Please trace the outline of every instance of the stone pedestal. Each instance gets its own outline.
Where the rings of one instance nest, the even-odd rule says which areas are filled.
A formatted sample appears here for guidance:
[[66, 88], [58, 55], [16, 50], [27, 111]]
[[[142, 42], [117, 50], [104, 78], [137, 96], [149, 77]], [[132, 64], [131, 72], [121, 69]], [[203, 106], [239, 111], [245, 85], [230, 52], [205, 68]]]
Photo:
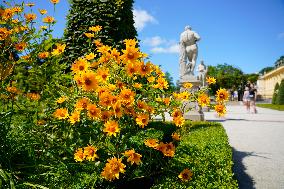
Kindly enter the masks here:
[[[182, 103], [185, 110], [192, 109], [189, 111], [185, 111], [183, 116], [185, 120], [200, 121], [204, 121], [204, 115], [200, 106], [195, 102], [188, 102], [190, 101]], [[180, 83], [181, 87], [180, 92], [186, 91], [190, 92], [194, 92], [199, 90], [199, 88], [201, 85], [201, 81], [196, 78], [193, 74], [188, 74], [180, 78]], [[193, 85], [192, 88], [189, 89], [183, 88], [183, 84], [189, 82]]]

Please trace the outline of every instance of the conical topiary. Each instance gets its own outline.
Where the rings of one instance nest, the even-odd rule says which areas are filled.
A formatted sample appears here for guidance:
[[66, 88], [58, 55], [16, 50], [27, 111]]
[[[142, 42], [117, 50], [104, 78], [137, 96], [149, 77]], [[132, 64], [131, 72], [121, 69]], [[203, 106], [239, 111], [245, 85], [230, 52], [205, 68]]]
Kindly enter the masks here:
[[281, 105], [283, 105], [284, 103], [284, 78], [281, 82], [280, 86], [279, 86], [276, 102], [276, 104]]
[[272, 99], [272, 104], [276, 104], [276, 101], [279, 87], [279, 83], [277, 82], [274, 88], [274, 91]]

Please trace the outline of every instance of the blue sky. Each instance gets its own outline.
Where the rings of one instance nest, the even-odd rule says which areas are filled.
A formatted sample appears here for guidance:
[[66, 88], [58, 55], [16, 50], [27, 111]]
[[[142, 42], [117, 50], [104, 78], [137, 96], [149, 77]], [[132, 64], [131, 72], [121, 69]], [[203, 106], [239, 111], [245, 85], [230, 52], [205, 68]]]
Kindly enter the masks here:
[[[267, 66], [272, 66], [277, 59], [284, 54], [284, 0], [197, 0], [178, 0], [174, 1], [166, 0], [136, 0], [134, 6], [135, 19], [138, 32], [138, 37], [141, 41], [141, 47], [142, 51], [148, 53], [152, 62], [162, 66], [163, 70], [170, 72], [175, 81], [178, 79], [179, 61], [178, 46], [179, 36], [186, 25], [190, 25], [201, 37], [199, 44], [198, 66], [200, 60], [204, 60], [206, 65], [215, 65], [225, 63], [238, 67], [246, 73], [254, 73]], [[62, 36], [65, 25], [65, 18], [68, 12], [69, 5], [67, 0], [62, 0], [57, 4], [55, 17], [58, 21], [55, 28], [55, 35], [58, 37]], [[34, 2], [38, 5], [34, 8], [46, 8], [53, 16], [53, 7], [49, 0], [24, 1], [27, 2]], [[15, 1], [20, 3], [20, 0]]]

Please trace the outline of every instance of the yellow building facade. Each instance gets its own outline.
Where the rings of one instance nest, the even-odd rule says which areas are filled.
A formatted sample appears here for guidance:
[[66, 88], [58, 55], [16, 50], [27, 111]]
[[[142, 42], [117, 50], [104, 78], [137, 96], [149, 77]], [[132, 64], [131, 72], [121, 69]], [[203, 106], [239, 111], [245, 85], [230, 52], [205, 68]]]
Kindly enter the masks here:
[[262, 99], [271, 99], [273, 95], [274, 91], [274, 88], [277, 82], [280, 85], [282, 79], [284, 79], [284, 65], [283, 65], [279, 67], [270, 72], [267, 73], [260, 77], [257, 81], [257, 85], [258, 89], [257, 90], [258, 96]]

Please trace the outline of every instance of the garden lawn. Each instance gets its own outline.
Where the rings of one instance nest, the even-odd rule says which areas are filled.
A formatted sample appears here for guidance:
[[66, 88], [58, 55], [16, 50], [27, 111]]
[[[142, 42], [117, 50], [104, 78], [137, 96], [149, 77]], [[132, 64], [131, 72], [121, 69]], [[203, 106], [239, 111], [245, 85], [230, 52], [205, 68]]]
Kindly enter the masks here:
[[[159, 178], [152, 188], [158, 189], [159, 188], [174, 188], [178, 189], [185, 188], [231, 188], [229, 189], [238, 188], [237, 181], [234, 179], [232, 169], [233, 164], [232, 157], [232, 149], [229, 145], [227, 136], [224, 129], [220, 123], [204, 122], [191, 123], [187, 121], [182, 131], [182, 139], [176, 150], [176, 154], [169, 164], [171, 171]], [[181, 172], [184, 168], [188, 168], [192, 170], [193, 174], [192, 180], [187, 182], [182, 182], [178, 177], [177, 172]]]
[[284, 105], [269, 104], [257, 104], [258, 107], [266, 108], [282, 111], [284, 111]]

